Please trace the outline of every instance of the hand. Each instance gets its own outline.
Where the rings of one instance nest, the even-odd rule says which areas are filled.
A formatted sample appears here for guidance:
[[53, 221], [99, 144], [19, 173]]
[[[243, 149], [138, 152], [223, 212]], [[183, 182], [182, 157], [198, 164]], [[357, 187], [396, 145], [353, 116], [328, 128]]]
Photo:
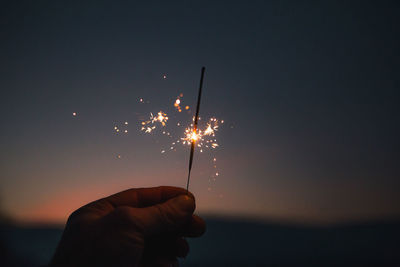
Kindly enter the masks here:
[[168, 266], [178, 266], [177, 257], [185, 257], [189, 251], [189, 245], [183, 237], [199, 237], [205, 232], [205, 222], [199, 217], [193, 214], [195, 207], [194, 197], [191, 193], [187, 194], [185, 189], [173, 187], [156, 187], [150, 188], [130, 189], [90, 203], [80, 208], [71, 214], [67, 222], [63, 235], [50, 266]]

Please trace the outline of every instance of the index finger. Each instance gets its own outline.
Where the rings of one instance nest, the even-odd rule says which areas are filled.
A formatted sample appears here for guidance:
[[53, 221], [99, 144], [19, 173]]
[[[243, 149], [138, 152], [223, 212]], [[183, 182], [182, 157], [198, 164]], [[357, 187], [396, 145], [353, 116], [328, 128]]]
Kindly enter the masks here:
[[[182, 188], [169, 186], [158, 186], [160, 187], [142, 188], [135, 188], [126, 190], [107, 197], [103, 199], [110, 203], [113, 207], [126, 206], [141, 208], [150, 206], [165, 202], [166, 201], [179, 195], [187, 194], [187, 190]], [[190, 197], [194, 198], [193, 194], [189, 192]]]

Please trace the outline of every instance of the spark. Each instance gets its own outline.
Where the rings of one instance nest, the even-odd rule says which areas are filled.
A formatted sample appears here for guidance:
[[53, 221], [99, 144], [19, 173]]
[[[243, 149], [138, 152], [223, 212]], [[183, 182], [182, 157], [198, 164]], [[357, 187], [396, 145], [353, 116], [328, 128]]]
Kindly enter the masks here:
[[[155, 123], [159, 122], [162, 126], [162, 127], [166, 126], [166, 122], [168, 121], [168, 117], [167, 114], [161, 111], [157, 113], [157, 116], [154, 116], [153, 113], [150, 113], [150, 117], [149, 120], [140, 122], [142, 126], [140, 130], [145, 131], [145, 133], [151, 133], [156, 127]], [[163, 134], [165, 134], [165, 131], [163, 131]]]
[[175, 101], [174, 104], [175, 109], [179, 112], [183, 111], [182, 110], [180, 106], [181, 102], [180, 98], [183, 97], [183, 94], [180, 94]]
[[201, 139], [201, 130], [198, 131], [198, 133], [191, 128], [186, 128], [185, 131], [185, 136], [180, 139], [189, 145], [190, 145], [192, 141], [196, 141], [200, 139]]
[[78, 113], [74, 112], [72, 114], [74, 117], [78, 115], [76, 114]]
[[[181, 140], [183, 145], [191, 145], [192, 141], [196, 142], [197, 147], [201, 148], [201, 151], [203, 150], [202, 148], [208, 148], [210, 147], [215, 148], [219, 146], [215, 137], [219, 127], [218, 124], [218, 120], [215, 118], [210, 118], [206, 125], [205, 129], [200, 129], [200, 128], [195, 132], [193, 128], [193, 124], [189, 124], [191, 125], [185, 129], [184, 136], [179, 140]], [[209, 138], [211, 137], [212, 139]]]
[[124, 124], [127, 125], [128, 125], [128, 122], [126, 120]]
[[144, 133], [150, 133], [157, 127], [153, 126], [152, 127], [146, 126], [148, 127], [143, 127], [140, 129], [146, 132]]
[[157, 116], [153, 116], [152, 112], [150, 118], [152, 122], [153, 123], [157, 121], [161, 123], [163, 127], [164, 126], [165, 126], [168, 119], [167, 115], [161, 111], [159, 112], [158, 112]]
[[163, 76], [163, 79], [166, 79], [167, 77], [165, 73]]
[[205, 135], [210, 135], [214, 133], [214, 130], [212, 129], [210, 124], [208, 124], [208, 126], [206, 130], [204, 132]]

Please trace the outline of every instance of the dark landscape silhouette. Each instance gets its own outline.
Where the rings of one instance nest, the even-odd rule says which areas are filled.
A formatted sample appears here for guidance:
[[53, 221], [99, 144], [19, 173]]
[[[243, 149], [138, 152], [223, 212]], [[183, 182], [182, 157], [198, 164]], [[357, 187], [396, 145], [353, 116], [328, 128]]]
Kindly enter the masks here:
[[[305, 226], [240, 220], [208, 218], [206, 221], [208, 228], [203, 238], [189, 240], [191, 250], [188, 257], [180, 262], [181, 266], [400, 266], [400, 220], [393, 221], [345, 224], [333, 226]], [[63, 226], [16, 226], [11, 224], [3, 223], [1, 228], [2, 244], [2, 266], [39, 266], [47, 263], [52, 255], [61, 236]]]

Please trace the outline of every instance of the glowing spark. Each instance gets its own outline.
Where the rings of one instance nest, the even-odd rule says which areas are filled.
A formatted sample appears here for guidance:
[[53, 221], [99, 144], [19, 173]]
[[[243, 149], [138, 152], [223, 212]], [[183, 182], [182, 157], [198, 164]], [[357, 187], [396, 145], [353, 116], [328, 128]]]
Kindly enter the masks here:
[[[144, 133], [149, 133], [153, 131], [156, 127], [154, 124], [157, 122], [159, 122], [163, 127], [167, 124], [166, 123], [168, 120], [167, 114], [161, 111], [157, 113], [157, 116], [154, 116], [153, 113], [150, 113], [150, 117], [148, 121], [142, 121], [141, 124], [142, 125], [141, 130], [144, 131], [146, 132]], [[163, 134], [165, 134], [165, 131], [163, 131]], [[150, 126], [151, 125], [153, 126]]]
[[208, 126], [206, 130], [204, 131], [204, 135], [210, 135], [214, 133], [214, 130], [212, 129], [210, 124], [208, 124]]
[[73, 112], [72, 115], [75, 116], [78, 114], [75, 112]]
[[180, 101], [180, 96], [177, 96], [179, 97], [175, 100], [174, 105], [174, 106], [178, 112], [181, 112], [182, 110], [180, 106], [181, 100]]
[[189, 146], [193, 140], [195, 142], [199, 140], [200, 140], [202, 135], [200, 129], [198, 133], [197, 133], [191, 128], [186, 128], [185, 131], [185, 136], [182, 138], [180, 139], [185, 143], [183, 144], [187, 143]]
[[189, 106], [186, 106], [185, 109], [188, 110], [189, 108]]
[[124, 124], [127, 125], [128, 125], [128, 122], [126, 120]]
[[128, 130], [123, 131], [126, 133], [128, 133]]
[[[215, 135], [218, 130], [218, 120], [215, 118], [211, 118], [207, 123], [205, 129], [203, 130], [198, 128], [196, 133], [193, 129], [193, 125], [192, 123], [189, 127], [185, 129], [184, 135], [181, 139], [183, 145], [191, 145], [192, 142], [195, 142], [197, 147], [201, 148], [201, 153], [204, 149], [202, 148], [208, 148], [212, 147], [214, 149], [218, 147], [217, 139], [215, 139]], [[209, 139], [210, 137], [214, 139]]]
[[167, 77], [165, 73], [163, 76], [163, 79], [166, 79]]
[[194, 141], [198, 140], [199, 136], [200, 135], [198, 135], [194, 132], [190, 135], [190, 139]]
[[146, 126], [148, 127], [142, 127], [141, 130], [144, 131], [146, 132], [144, 133], [150, 133], [157, 127], [153, 126], [152, 127]]
[[158, 112], [157, 116], [153, 116], [152, 112], [151, 115], [151, 122], [153, 123], [157, 121], [161, 123], [163, 127], [164, 126], [165, 126], [168, 119], [167, 115], [161, 111], [159, 112]]

